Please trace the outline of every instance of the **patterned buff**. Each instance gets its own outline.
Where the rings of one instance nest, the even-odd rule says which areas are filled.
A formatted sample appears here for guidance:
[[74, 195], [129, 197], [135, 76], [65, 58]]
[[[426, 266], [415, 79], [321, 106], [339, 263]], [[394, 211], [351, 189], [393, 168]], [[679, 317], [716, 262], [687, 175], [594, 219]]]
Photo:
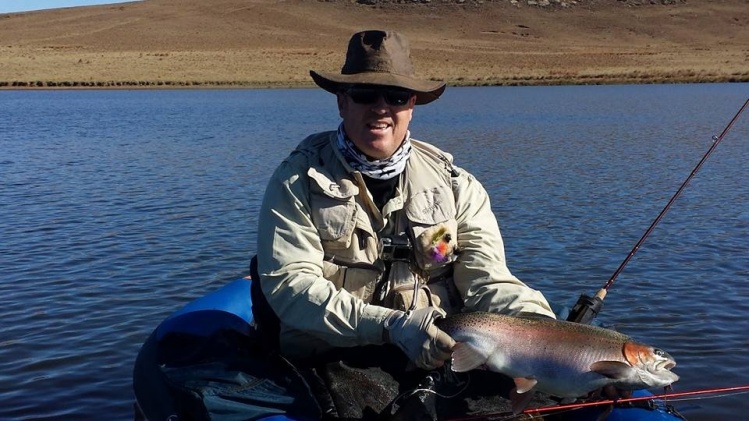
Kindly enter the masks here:
[[371, 160], [355, 146], [351, 140], [344, 134], [343, 123], [338, 127], [337, 141], [337, 145], [349, 165], [354, 169], [371, 178], [383, 180], [387, 180], [397, 176], [403, 172], [411, 153], [412, 147], [410, 141], [410, 131], [407, 131], [405, 139], [401, 145], [389, 159]]

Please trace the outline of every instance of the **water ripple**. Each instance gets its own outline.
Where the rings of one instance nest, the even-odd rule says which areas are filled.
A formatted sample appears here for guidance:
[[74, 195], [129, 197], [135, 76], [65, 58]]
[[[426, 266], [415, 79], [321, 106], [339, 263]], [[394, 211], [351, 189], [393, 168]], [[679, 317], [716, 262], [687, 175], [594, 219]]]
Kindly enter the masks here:
[[[164, 317], [189, 301], [245, 274], [255, 241], [257, 213], [266, 181], [279, 161], [307, 134], [337, 127], [335, 100], [320, 90], [212, 91], [84, 91], [5, 92], [0, 109], [6, 121], [35, 121], [35, 125], [11, 124], [0, 133], [0, 213], [0, 266], [4, 271], [0, 283], [0, 419], [131, 419], [131, 369], [141, 343]], [[570, 305], [581, 292], [592, 293], [609, 277], [709, 145], [708, 140], [742, 100], [733, 85], [686, 85], [676, 86], [501, 88], [448, 89], [443, 99], [417, 111], [411, 134], [454, 152], [457, 164], [473, 172], [489, 192], [505, 238], [509, 263], [514, 273], [558, 303]], [[743, 284], [749, 274], [749, 182], [749, 141], [749, 125], [740, 123], [734, 129], [614, 285], [600, 320], [642, 341], [658, 344], [677, 358], [681, 390], [749, 383], [747, 346], [749, 295]], [[693, 405], [687, 414], [692, 419], [726, 419], [747, 408], [745, 400], [733, 397]]]

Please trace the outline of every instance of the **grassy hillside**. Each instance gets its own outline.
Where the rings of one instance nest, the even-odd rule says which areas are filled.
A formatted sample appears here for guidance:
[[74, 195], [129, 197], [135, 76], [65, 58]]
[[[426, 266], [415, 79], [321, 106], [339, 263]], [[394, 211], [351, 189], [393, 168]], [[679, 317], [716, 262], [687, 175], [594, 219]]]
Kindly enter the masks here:
[[344, 0], [147, 0], [131, 3], [0, 15], [0, 87], [123, 86], [127, 87], [210, 86], [311, 86], [308, 70], [339, 70], [349, 36], [358, 30], [376, 28], [400, 30], [410, 38], [418, 74], [454, 85], [521, 84], [709, 82], [720, 81], [749, 81], [749, 0], [657, 0], [657, 4], [635, 0], [583, 0], [537, 6], [535, 0], [458, 1], [436, 0], [429, 2], [376, 2], [370, 5]]

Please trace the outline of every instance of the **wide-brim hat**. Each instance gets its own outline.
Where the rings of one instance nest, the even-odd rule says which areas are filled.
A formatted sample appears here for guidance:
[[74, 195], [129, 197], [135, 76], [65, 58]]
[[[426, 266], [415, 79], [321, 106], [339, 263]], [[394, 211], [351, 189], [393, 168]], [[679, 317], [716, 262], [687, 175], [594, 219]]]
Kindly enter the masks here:
[[416, 104], [420, 105], [429, 103], [439, 98], [446, 88], [444, 82], [422, 80], [416, 78], [410, 55], [410, 47], [406, 38], [397, 32], [391, 31], [368, 30], [354, 34], [349, 42], [345, 62], [339, 74], [335, 73], [310, 71], [310, 75], [316, 84], [327, 91], [333, 93], [338, 93], [346, 85], [362, 84], [381, 85], [399, 87], [413, 91], [416, 96]]

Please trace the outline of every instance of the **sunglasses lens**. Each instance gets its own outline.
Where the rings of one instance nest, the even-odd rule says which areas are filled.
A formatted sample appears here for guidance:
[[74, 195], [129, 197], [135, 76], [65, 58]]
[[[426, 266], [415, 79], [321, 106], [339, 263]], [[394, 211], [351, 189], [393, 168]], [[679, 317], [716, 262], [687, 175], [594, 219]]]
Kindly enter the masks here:
[[401, 106], [407, 104], [407, 103], [411, 97], [411, 92], [407, 91], [399, 90], [391, 90], [384, 92], [385, 101], [390, 105], [395, 106]]
[[374, 89], [370, 88], [360, 88], [355, 87], [348, 89], [347, 93], [354, 102], [358, 104], [372, 104], [378, 101], [380, 94], [379, 90]]
[[412, 95], [411, 91], [396, 89], [389, 89], [365, 87], [351, 87], [346, 91], [349, 97], [357, 104], [365, 104], [367, 105], [376, 103], [380, 97], [384, 98], [386, 103], [392, 106], [402, 106], [407, 104]]

